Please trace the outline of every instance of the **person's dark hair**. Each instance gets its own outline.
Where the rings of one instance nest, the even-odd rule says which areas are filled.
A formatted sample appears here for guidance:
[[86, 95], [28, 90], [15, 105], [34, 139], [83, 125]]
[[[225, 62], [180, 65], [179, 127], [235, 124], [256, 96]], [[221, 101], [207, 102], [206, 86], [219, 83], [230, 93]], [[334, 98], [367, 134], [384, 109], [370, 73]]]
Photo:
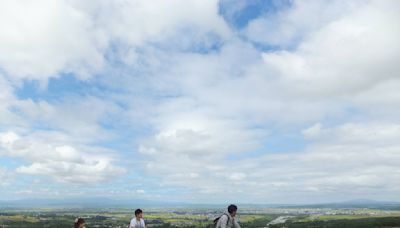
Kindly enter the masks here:
[[79, 228], [80, 225], [85, 223], [85, 220], [82, 218], [76, 218], [74, 224], [74, 228]]
[[228, 206], [228, 212], [231, 214], [236, 211], [237, 211], [237, 206], [233, 204], [232, 204]]
[[135, 212], [135, 216], [140, 215], [138, 214], [142, 213], [142, 210], [140, 209], [136, 209]]

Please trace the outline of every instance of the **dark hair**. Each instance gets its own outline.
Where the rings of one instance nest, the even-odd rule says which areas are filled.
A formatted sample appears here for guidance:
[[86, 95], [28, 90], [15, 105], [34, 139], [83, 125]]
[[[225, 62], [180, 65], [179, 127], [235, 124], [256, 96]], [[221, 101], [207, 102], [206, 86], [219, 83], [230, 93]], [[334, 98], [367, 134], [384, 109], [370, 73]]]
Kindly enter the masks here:
[[74, 228], [79, 228], [80, 225], [85, 223], [85, 220], [84, 219], [79, 217], [80, 218], [76, 218], [74, 224]]
[[232, 204], [228, 206], [228, 212], [231, 214], [236, 211], [237, 211], [237, 206], [233, 204]]
[[135, 216], [140, 215], [138, 214], [142, 213], [142, 210], [140, 209], [136, 209], [135, 212]]

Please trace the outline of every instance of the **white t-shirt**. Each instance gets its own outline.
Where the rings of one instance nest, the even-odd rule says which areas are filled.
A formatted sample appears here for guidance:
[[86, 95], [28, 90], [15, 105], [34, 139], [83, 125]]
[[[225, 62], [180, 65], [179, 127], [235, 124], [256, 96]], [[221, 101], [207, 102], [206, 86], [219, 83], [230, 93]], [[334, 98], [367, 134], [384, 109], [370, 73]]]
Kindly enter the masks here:
[[145, 223], [143, 219], [141, 217], [140, 222], [136, 220], [138, 219], [134, 218], [133, 218], [130, 223], [130, 224], [129, 228], [145, 228]]
[[217, 224], [217, 227], [220, 228], [240, 228], [240, 226], [236, 220], [236, 218], [232, 218], [228, 213], [224, 213], [220, 218]]

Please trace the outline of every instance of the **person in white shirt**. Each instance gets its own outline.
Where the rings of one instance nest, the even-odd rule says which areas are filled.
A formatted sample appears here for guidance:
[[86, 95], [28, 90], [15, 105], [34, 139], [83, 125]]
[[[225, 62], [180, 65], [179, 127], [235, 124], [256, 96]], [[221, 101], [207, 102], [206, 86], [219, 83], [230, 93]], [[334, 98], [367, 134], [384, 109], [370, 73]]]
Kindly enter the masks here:
[[143, 211], [141, 209], [137, 209], [136, 211], [135, 209], [135, 217], [131, 220], [129, 228], [146, 228], [145, 221], [144, 223], [143, 216]]
[[237, 221], [236, 218], [237, 206], [232, 204], [228, 206], [228, 213], [224, 213], [218, 220], [217, 224], [216, 225], [217, 228], [240, 228], [240, 226]]

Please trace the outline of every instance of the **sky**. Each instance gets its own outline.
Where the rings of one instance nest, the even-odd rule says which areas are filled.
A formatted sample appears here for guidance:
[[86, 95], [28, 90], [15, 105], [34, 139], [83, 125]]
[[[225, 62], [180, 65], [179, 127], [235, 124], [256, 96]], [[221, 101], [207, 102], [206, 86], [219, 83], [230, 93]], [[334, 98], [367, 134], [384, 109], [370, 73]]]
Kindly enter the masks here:
[[400, 1], [394, 0], [286, 0], [219, 0], [117, 0], [113, 1], [101, 0], [1, 0], [0, 5], [0, 199], [99, 197], [115, 199], [142, 199], [169, 202], [204, 203], [316, 203], [366, 199], [400, 202]]

